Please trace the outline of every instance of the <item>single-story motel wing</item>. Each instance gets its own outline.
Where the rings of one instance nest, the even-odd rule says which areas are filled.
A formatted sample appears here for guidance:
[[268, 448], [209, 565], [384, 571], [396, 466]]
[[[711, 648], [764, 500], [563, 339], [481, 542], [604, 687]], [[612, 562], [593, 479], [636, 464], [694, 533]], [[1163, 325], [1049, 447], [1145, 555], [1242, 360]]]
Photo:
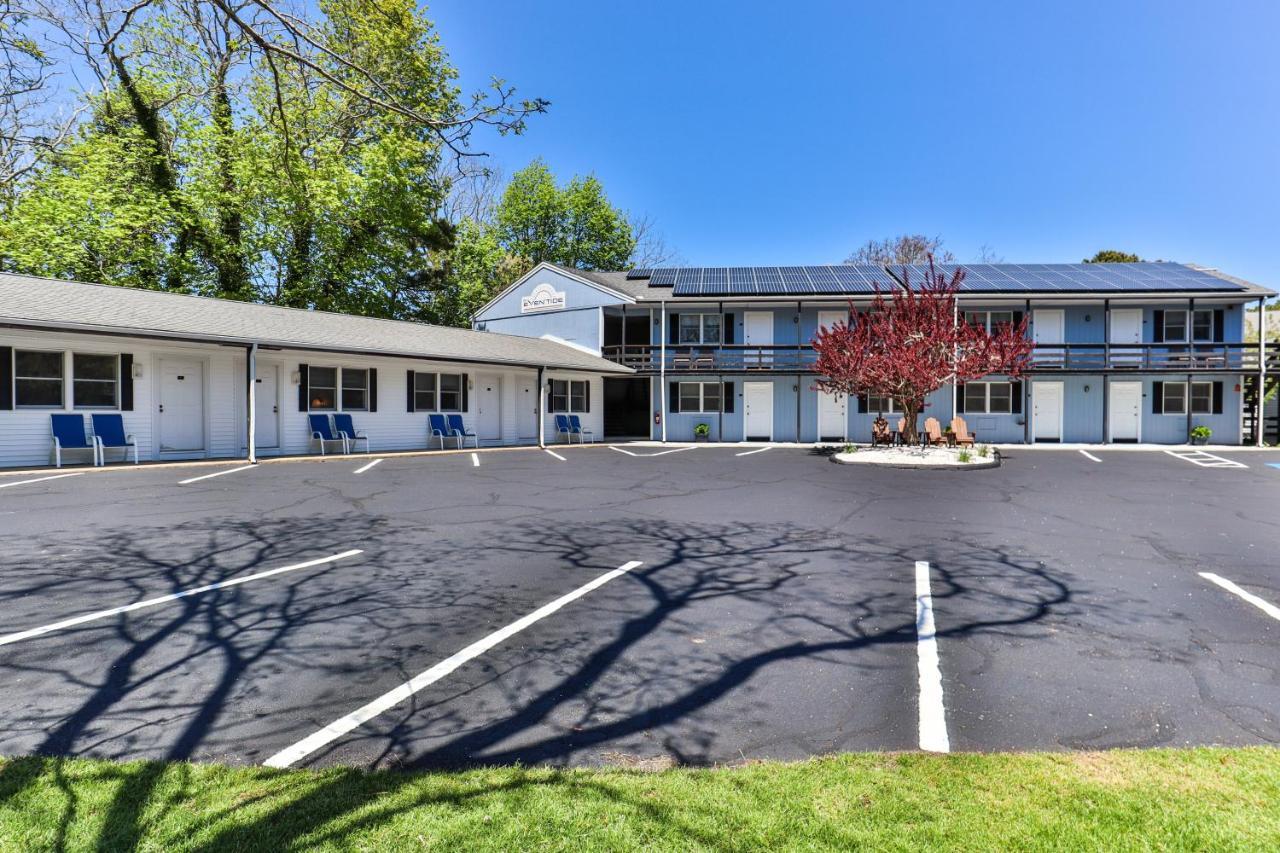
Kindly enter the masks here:
[[[719, 441], [865, 441], [876, 414], [894, 415], [895, 401], [862, 394], [851, 400], [816, 392], [811, 340], [817, 329], [869, 304], [875, 294], [918, 283], [922, 271], [866, 265], [798, 267], [697, 267], [588, 273], [543, 262], [478, 311], [469, 330], [0, 273], [0, 467], [43, 465], [51, 462], [51, 413], [83, 414], [119, 413], [143, 460], [237, 458], [314, 452], [308, 415], [349, 414], [377, 452], [439, 448], [429, 416], [458, 415], [481, 446], [540, 444], [561, 440], [556, 426], [571, 415], [596, 437], [689, 441], [700, 423]], [[943, 420], [962, 415], [981, 442], [1186, 442], [1192, 426], [1209, 426], [1216, 444], [1252, 444], [1263, 440], [1260, 396], [1280, 378], [1280, 353], [1244, 339], [1243, 310], [1274, 292], [1213, 270], [1171, 262], [1127, 265], [969, 265], [956, 320], [991, 325], [1028, 317], [1035, 348], [1032, 370], [1018, 382], [1000, 377], [940, 389], [925, 412]]]

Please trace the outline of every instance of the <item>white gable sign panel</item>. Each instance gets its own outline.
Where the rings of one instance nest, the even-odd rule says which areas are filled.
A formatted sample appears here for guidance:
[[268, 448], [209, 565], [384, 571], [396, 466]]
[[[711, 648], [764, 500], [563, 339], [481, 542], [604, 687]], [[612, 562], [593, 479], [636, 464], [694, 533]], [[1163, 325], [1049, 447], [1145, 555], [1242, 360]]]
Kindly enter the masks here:
[[534, 287], [531, 293], [521, 299], [521, 313], [529, 313], [564, 309], [566, 305], [566, 297], [565, 292], [556, 290], [550, 283], [543, 283]]

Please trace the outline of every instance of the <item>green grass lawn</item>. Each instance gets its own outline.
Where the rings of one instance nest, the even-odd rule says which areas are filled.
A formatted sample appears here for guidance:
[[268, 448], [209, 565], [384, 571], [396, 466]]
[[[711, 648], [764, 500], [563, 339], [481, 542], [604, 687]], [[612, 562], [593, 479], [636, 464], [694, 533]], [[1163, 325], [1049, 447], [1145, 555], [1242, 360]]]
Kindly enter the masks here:
[[854, 754], [796, 763], [761, 763], [716, 770], [607, 771], [507, 768], [448, 773], [372, 773], [352, 770], [286, 771], [205, 765], [24, 758], [0, 762], [0, 850], [65, 850], [518, 849], [725, 849], [794, 848], [1142, 850], [1280, 849], [1280, 749], [1248, 748], [986, 755]]

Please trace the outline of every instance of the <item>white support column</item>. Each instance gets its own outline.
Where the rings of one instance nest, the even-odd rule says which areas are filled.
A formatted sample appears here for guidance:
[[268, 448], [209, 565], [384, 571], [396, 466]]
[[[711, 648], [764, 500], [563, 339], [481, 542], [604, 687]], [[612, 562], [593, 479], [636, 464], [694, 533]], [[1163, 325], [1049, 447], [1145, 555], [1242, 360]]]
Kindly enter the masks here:
[[252, 464], [256, 464], [256, 357], [258, 346], [255, 342], [248, 347], [246, 360], [247, 412], [247, 459]]
[[545, 448], [545, 426], [544, 403], [547, 391], [545, 387], [545, 367], [539, 367], [537, 371], [537, 393], [536, 410], [538, 429], [538, 444], [540, 448]]
[[1259, 447], [1264, 445], [1265, 425], [1265, 404], [1267, 373], [1266, 337], [1267, 339], [1266, 303], [1265, 298], [1259, 298], [1258, 330], [1259, 338], [1259, 385], [1256, 404], [1255, 437], [1255, 444]]
[[665, 307], [665, 300], [660, 305], [661, 316], [660, 337], [660, 387], [659, 391], [661, 420], [661, 440], [664, 444], [667, 439], [667, 421], [668, 417], [667, 404], [668, 389], [665, 379], [667, 328], [667, 313]]

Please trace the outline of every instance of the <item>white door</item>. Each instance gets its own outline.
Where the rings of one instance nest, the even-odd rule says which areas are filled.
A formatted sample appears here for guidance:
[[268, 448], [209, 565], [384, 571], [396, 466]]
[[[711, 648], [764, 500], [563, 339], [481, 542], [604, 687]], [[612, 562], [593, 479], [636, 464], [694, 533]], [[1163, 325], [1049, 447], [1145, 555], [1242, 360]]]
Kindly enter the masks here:
[[843, 441], [847, 439], [848, 408], [846, 395], [818, 392], [818, 417], [819, 441]]
[[164, 358], [160, 362], [159, 427], [159, 447], [162, 452], [200, 451], [204, 449], [204, 413], [203, 364], [199, 361]]
[[1063, 397], [1064, 387], [1062, 382], [1032, 382], [1032, 406], [1033, 410], [1032, 431], [1032, 441], [1060, 441], [1062, 436]]
[[[1142, 343], [1142, 326], [1143, 310], [1139, 308], [1120, 308], [1111, 310], [1110, 323], [1110, 343], [1114, 345], [1133, 345]], [[1141, 364], [1142, 354], [1138, 347], [1117, 350], [1112, 349], [1112, 364]]]
[[1065, 326], [1064, 311], [1060, 309], [1035, 309], [1033, 313], [1033, 339], [1036, 346], [1035, 356], [1037, 366], [1061, 366], [1065, 358], [1065, 350], [1053, 346], [1063, 344], [1065, 340]]
[[848, 323], [849, 316], [847, 311], [820, 311], [818, 314], [818, 326], [829, 329], [839, 322]]
[[476, 376], [478, 408], [477, 434], [480, 441], [500, 441], [502, 437], [501, 416], [501, 377], [497, 375], [481, 375]]
[[1142, 383], [1134, 381], [1110, 382], [1108, 403], [1111, 441], [1139, 441], [1142, 405]]
[[517, 436], [522, 440], [533, 440], [537, 438], [537, 415], [538, 402], [537, 383], [535, 377], [522, 377], [517, 381], [516, 394]]
[[278, 367], [274, 365], [257, 364], [256, 368], [255, 391], [255, 444], [257, 449], [278, 449], [279, 441], [278, 405], [277, 390]]
[[[744, 365], [748, 368], [759, 366], [766, 366], [772, 363], [772, 350], [768, 349], [774, 342], [774, 318], [772, 312], [759, 312], [749, 311], [744, 313], [744, 344], [747, 348], [744, 354]], [[751, 349], [754, 347], [765, 347], [765, 349]]]
[[773, 441], [773, 382], [743, 382], [744, 404], [744, 436], [746, 440], [756, 440]]

